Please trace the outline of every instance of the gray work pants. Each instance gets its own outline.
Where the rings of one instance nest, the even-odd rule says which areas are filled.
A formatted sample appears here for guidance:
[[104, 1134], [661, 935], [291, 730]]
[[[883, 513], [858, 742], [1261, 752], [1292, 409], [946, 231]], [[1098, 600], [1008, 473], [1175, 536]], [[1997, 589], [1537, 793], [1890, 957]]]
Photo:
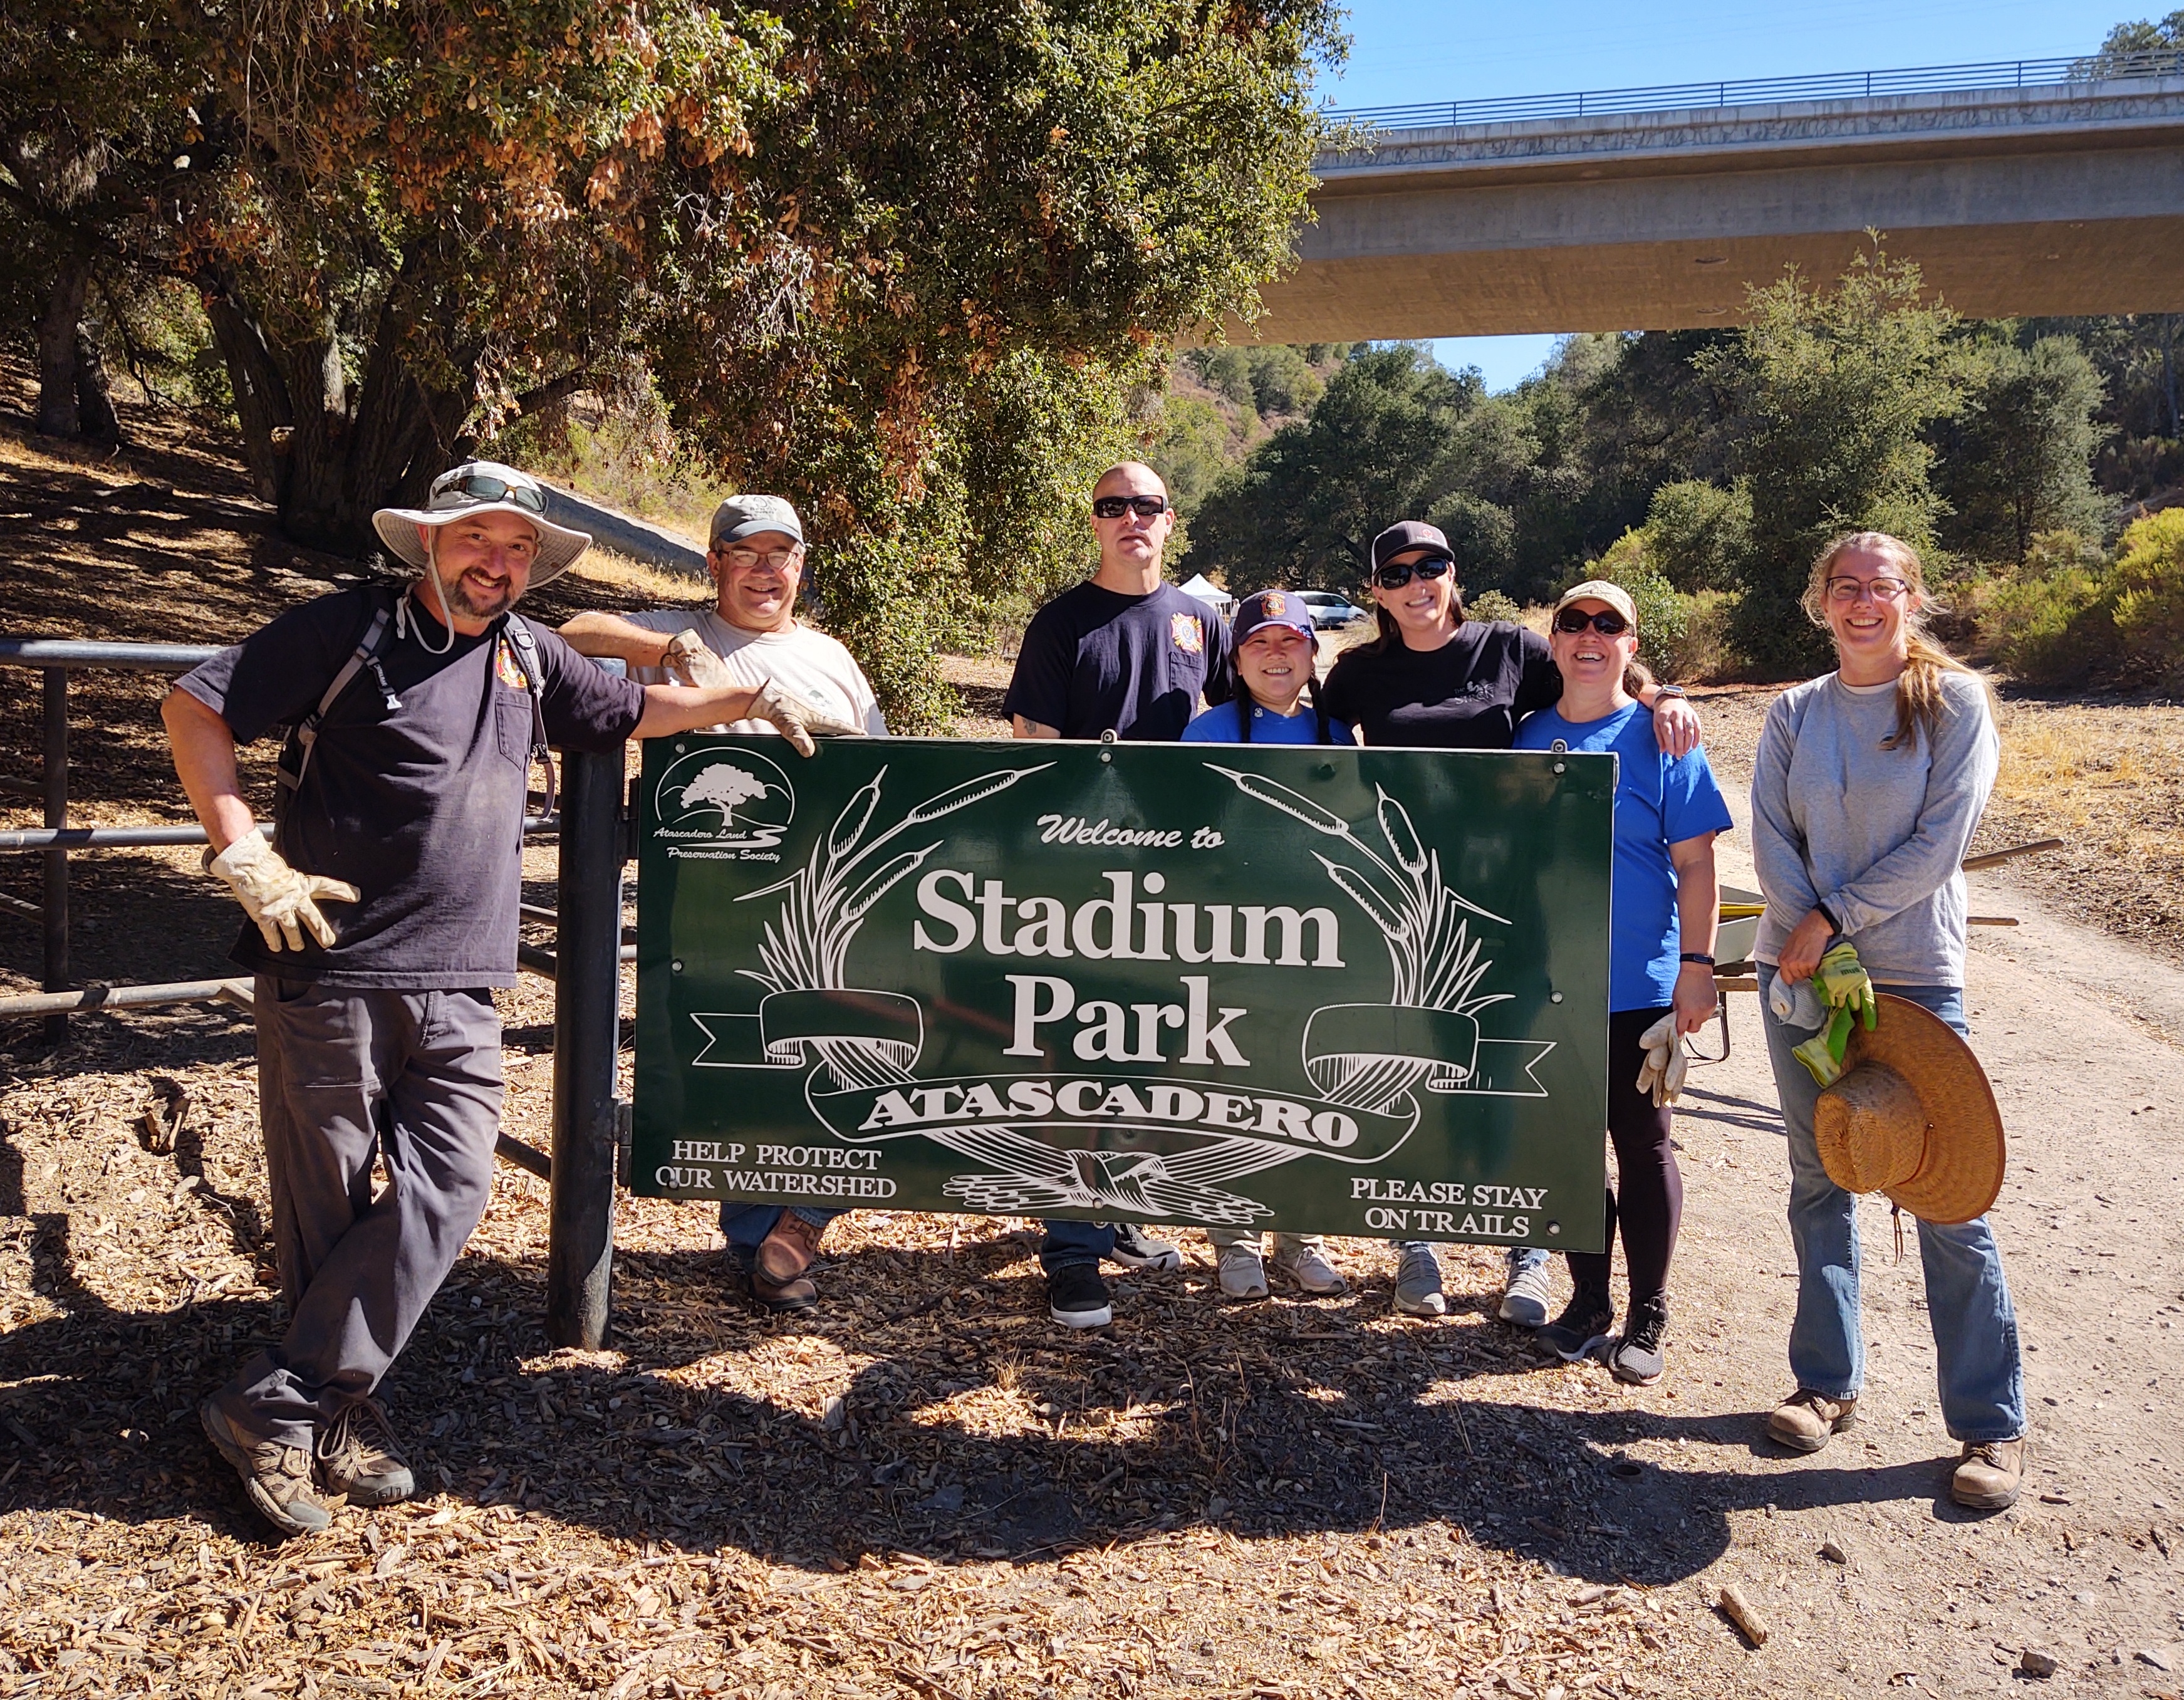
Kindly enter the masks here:
[[[254, 1356], [215, 1396], [230, 1418], [258, 1436], [304, 1448], [348, 1406], [370, 1394], [400, 1351], [482, 1215], [489, 1196], [503, 1089], [499, 1017], [488, 991], [354, 989], [258, 976], [254, 993], [262, 1128], [272, 1201], [273, 1230], [290, 1321], [279, 1344]], [[374, 1161], [383, 1162], [387, 1184], [374, 1199]]]

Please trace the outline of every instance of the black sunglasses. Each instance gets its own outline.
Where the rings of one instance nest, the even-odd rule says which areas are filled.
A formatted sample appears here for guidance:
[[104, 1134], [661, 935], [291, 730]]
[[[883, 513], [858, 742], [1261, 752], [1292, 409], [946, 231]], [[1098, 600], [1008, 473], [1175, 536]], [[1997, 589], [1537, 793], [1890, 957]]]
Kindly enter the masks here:
[[432, 494], [464, 493], [489, 502], [504, 500], [521, 509], [543, 516], [547, 505], [543, 492], [536, 487], [512, 483], [493, 475], [476, 473], [444, 476], [432, 484]]
[[1628, 630], [1629, 622], [1619, 614], [1609, 609], [1589, 615], [1573, 607], [1560, 610], [1553, 618], [1555, 630], [1568, 634], [1580, 633], [1590, 627], [1602, 634], [1614, 637]]
[[1399, 589], [1409, 584], [1414, 576], [1429, 581], [1438, 578], [1449, 571], [1454, 564], [1451, 557], [1434, 556], [1412, 563], [1391, 564], [1379, 568], [1374, 575], [1375, 582], [1380, 588], [1391, 590]]
[[1139, 517], [1148, 519], [1156, 517], [1168, 510], [1168, 498], [1159, 495], [1143, 494], [1132, 496], [1116, 495], [1094, 498], [1091, 512], [1098, 518], [1112, 520], [1122, 517], [1127, 513], [1134, 513]]

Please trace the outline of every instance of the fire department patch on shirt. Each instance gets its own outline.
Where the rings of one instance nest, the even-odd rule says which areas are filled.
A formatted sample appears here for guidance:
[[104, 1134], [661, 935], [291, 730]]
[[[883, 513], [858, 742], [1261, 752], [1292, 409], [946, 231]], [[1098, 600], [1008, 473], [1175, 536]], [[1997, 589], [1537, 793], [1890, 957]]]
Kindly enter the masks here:
[[1203, 626], [1198, 617], [1189, 614], [1177, 614], [1171, 616], [1171, 635], [1175, 646], [1184, 654], [1196, 655], [1203, 651]]
[[503, 637], [496, 642], [496, 672], [502, 683], [519, 691], [528, 689], [526, 681], [515, 658], [510, 645]]

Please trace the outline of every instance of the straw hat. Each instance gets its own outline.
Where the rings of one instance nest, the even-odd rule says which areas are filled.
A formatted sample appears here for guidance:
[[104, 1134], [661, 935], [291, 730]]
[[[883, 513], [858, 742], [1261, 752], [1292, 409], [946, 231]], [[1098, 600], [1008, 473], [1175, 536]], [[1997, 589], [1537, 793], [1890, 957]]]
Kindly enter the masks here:
[[1970, 1045], [1947, 1023], [1914, 1002], [1883, 993], [1875, 1030], [1853, 1026], [1841, 1078], [1819, 1095], [1814, 1114], [1816, 1141], [1824, 1168], [1835, 1184], [1853, 1193], [1880, 1191], [1919, 1219], [1945, 1225], [1968, 1222], [1985, 1213], [1998, 1195], [2007, 1158], [2004, 1130], [1991, 1086]]

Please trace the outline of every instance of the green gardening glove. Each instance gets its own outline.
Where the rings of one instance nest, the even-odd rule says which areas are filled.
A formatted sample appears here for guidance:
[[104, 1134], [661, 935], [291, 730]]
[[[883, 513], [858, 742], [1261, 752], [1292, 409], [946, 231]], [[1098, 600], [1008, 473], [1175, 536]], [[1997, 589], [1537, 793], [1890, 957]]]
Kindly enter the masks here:
[[[1833, 946], [1822, 956], [1814, 979], [1814, 987], [1825, 1004], [1836, 1010], [1858, 1012], [1869, 1032], [1877, 1026], [1877, 998], [1868, 973], [1859, 961], [1854, 946], [1846, 940]], [[1839, 1062], [1842, 1048], [1835, 1046], [1835, 1053]]]
[[1793, 1049], [1793, 1055], [1824, 1090], [1841, 1077], [1841, 1065], [1855, 1017], [1850, 1006], [1847, 1006], [1833, 1010], [1827, 1028]]

